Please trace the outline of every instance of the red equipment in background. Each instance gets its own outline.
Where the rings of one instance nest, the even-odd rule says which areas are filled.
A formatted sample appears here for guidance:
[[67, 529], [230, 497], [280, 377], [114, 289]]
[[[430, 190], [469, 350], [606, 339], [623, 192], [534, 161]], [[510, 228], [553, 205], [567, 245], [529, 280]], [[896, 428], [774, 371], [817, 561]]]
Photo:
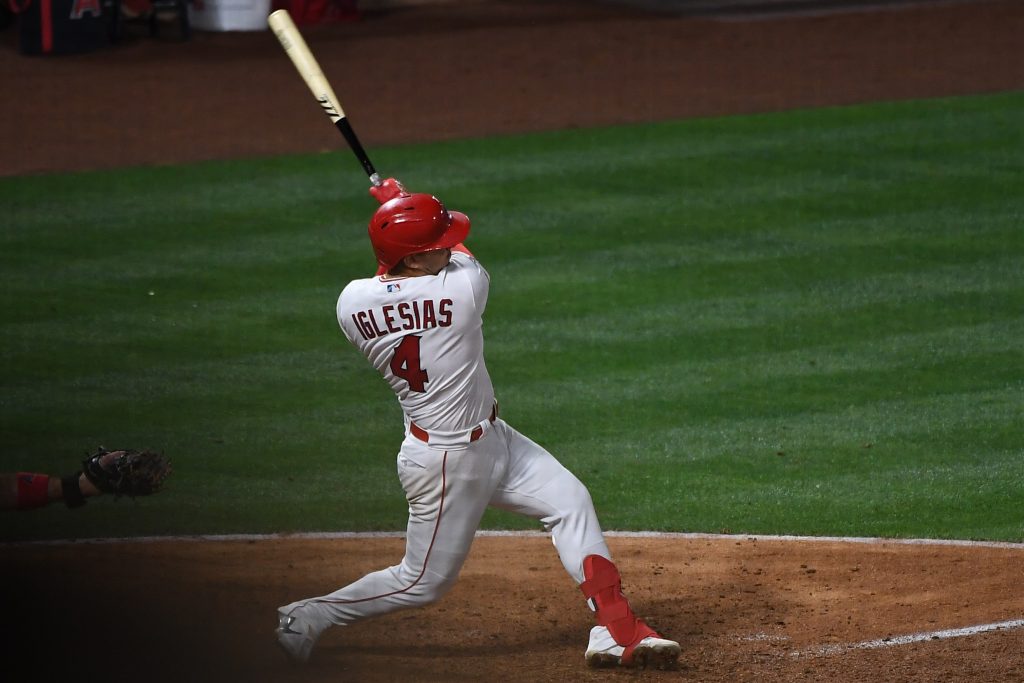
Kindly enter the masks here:
[[287, 9], [296, 24], [301, 25], [328, 23], [349, 22], [359, 20], [358, 0], [274, 0], [273, 9]]

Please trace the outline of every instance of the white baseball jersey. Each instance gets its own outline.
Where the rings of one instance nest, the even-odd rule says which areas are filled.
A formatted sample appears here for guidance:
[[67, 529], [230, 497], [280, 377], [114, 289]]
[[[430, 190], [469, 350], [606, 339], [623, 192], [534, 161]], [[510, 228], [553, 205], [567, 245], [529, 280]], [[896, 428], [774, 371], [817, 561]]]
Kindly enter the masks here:
[[436, 275], [392, 279], [379, 276], [352, 281], [342, 292], [337, 302], [337, 319], [346, 336], [384, 377], [396, 394], [405, 414], [407, 430], [410, 421], [429, 434], [431, 448], [446, 450], [465, 448], [474, 429], [491, 416], [494, 405], [494, 390], [483, 359], [482, 315], [486, 306], [489, 287], [489, 275], [472, 256], [453, 250], [449, 265]]

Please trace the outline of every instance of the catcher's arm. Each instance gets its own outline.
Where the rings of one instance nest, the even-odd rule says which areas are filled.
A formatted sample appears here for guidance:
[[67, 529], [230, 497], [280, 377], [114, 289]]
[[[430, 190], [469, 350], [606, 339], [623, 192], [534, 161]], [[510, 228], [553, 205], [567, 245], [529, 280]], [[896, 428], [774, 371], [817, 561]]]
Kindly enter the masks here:
[[0, 509], [30, 509], [44, 506], [55, 501], [64, 500], [68, 507], [79, 507], [85, 503], [84, 499], [101, 493], [85, 476], [83, 472], [79, 471], [63, 477], [52, 476], [44, 473], [26, 472], [0, 473]]
[[79, 507], [85, 503], [85, 498], [108, 493], [131, 496], [148, 495], [158, 491], [171, 471], [170, 462], [164, 455], [151, 451], [122, 450], [108, 451], [102, 447], [83, 461], [83, 470], [63, 477], [56, 477], [45, 474], [28, 472], [0, 473], [0, 509], [29, 509], [44, 506], [54, 501], [63, 499], [68, 507]]

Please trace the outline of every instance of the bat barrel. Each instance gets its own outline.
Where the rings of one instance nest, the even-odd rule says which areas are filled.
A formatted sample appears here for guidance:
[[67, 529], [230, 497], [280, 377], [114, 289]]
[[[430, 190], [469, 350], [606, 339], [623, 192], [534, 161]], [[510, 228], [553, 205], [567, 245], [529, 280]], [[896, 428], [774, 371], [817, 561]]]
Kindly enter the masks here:
[[299, 32], [288, 11], [283, 8], [270, 13], [267, 22], [291, 61], [324, 112], [336, 126], [360, 162], [374, 186], [380, 186], [381, 180], [367, 154], [347, 119], [338, 99], [305, 41]]

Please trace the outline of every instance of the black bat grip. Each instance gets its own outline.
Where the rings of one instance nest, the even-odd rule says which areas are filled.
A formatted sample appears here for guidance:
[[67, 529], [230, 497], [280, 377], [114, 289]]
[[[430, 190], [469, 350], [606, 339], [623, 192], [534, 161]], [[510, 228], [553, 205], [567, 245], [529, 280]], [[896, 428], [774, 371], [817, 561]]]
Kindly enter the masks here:
[[362, 165], [364, 170], [376, 186], [379, 183], [379, 177], [371, 161], [346, 117], [340, 117], [335, 124]]

